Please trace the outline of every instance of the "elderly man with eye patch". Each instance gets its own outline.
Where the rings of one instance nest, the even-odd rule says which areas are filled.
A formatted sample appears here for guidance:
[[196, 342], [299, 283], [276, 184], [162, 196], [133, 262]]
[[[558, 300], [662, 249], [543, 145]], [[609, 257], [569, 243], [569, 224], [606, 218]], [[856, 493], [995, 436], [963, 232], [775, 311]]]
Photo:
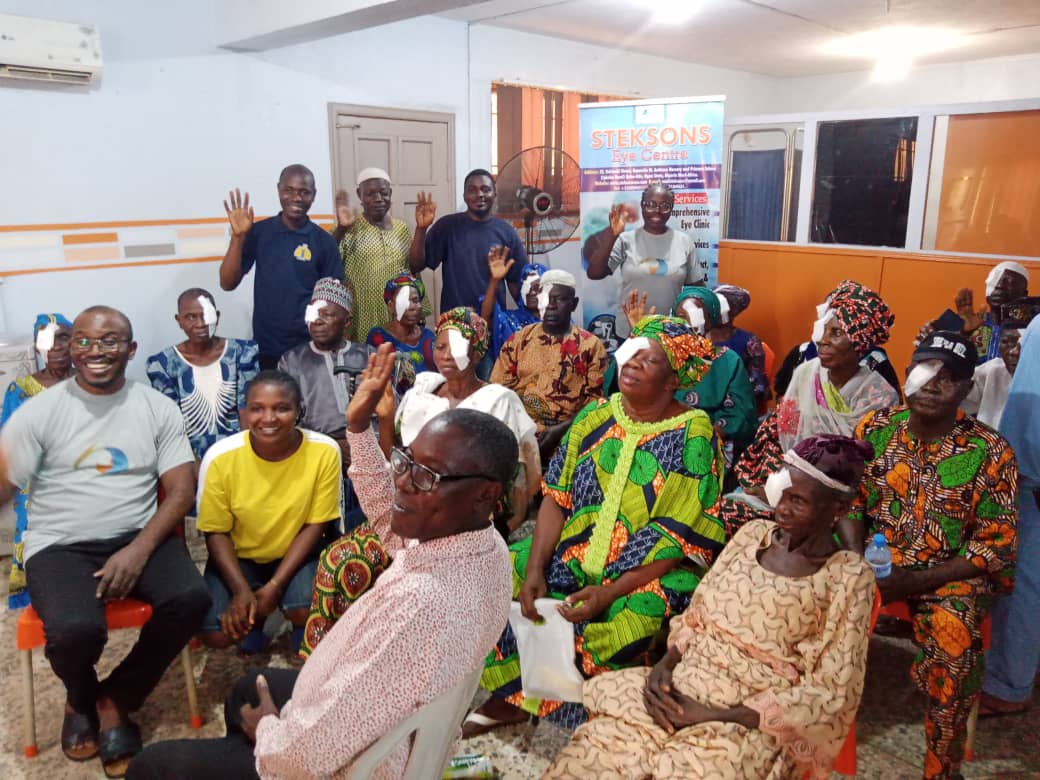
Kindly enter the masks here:
[[982, 687], [984, 660], [980, 628], [995, 594], [1009, 590], [1013, 581], [1016, 547], [1018, 469], [1013, 449], [1001, 435], [958, 409], [970, 390], [977, 357], [973, 343], [962, 333], [939, 330], [928, 335], [915, 350], [904, 390], [908, 405], [871, 412], [858, 424], [855, 435], [873, 446], [875, 455], [864, 476], [858, 499], [838, 530], [847, 547], [862, 551], [867, 531], [884, 534], [893, 556], [892, 573], [877, 581], [884, 603], [906, 600], [912, 615], [915, 641], [920, 651], [911, 668], [911, 678], [926, 697], [924, 778], [951, 778], [959, 776], [970, 710]]
[[[299, 670], [266, 669], [248, 674], [234, 686], [225, 705], [228, 736], [213, 740], [179, 740], [151, 746], [130, 766], [130, 779], [167, 778], [343, 777], [353, 760], [376, 739], [480, 667], [508, 619], [512, 579], [506, 546], [488, 517], [514, 472], [519, 455], [515, 436], [502, 422], [473, 409], [452, 409], [428, 421], [407, 450], [393, 450], [388, 464], [369, 423], [386, 397], [394, 362], [393, 347], [385, 343], [371, 359], [347, 410], [348, 437], [354, 458], [350, 472], [367, 515], [394, 562], [332, 628]], [[408, 752], [407, 738], [381, 767], [380, 777], [401, 777]]]

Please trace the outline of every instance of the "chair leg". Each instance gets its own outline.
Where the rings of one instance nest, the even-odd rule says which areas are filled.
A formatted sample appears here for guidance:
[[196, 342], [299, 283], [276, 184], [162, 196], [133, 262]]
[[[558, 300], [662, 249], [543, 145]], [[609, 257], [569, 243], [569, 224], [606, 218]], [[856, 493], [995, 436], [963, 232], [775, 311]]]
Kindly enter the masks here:
[[966, 729], [964, 760], [967, 762], [975, 760], [975, 752], [974, 747], [981, 696], [976, 696], [969, 714]]
[[23, 696], [24, 744], [23, 751], [26, 758], [33, 758], [37, 756], [38, 752], [35, 723], [34, 688], [32, 661], [32, 653], [31, 648], [20, 652], [20, 657], [23, 682]]
[[202, 727], [204, 721], [198, 710], [197, 694], [189, 646], [185, 646], [181, 652], [181, 660], [184, 673], [190, 720], [190, 724], [193, 729], [198, 729]]

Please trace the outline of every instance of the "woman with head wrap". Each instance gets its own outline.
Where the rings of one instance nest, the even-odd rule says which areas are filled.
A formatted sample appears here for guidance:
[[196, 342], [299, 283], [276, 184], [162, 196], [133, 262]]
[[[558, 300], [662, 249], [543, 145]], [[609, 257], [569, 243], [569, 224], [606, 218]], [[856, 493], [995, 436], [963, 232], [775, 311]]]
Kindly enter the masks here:
[[487, 323], [470, 308], [456, 307], [442, 314], [438, 320], [434, 345], [434, 359], [438, 372], [424, 372], [417, 375], [414, 386], [403, 397], [396, 413], [395, 426], [400, 441], [407, 448], [428, 420], [451, 408], [470, 408], [490, 414], [501, 420], [512, 430], [518, 441], [520, 452], [520, 466], [508, 503], [501, 516], [496, 517], [496, 525], [505, 537], [525, 518], [530, 497], [536, 492], [541, 469], [535, 426], [515, 392], [500, 385], [486, 383], [477, 376], [476, 367], [488, 350]]
[[860, 419], [868, 412], [898, 404], [901, 396], [882, 375], [861, 363], [862, 358], [888, 339], [894, 316], [877, 293], [857, 283], [845, 280], [833, 293], [814, 326], [813, 339], [819, 355], [795, 368], [785, 395], [759, 429], [754, 441], [739, 460], [736, 469], [738, 480], [745, 491], [761, 496], [766, 477], [778, 467], [784, 452], [806, 437], [819, 434], [851, 435]]
[[860, 555], [840, 548], [834, 538], [835, 522], [847, 512], [873, 448], [840, 435], [806, 438], [784, 457], [781, 470], [770, 479], [775, 519], [750, 522], [729, 542], [694, 594], [689, 608], [671, 623], [667, 654], [652, 669], [634, 668], [602, 675], [584, 683], [583, 699], [591, 720], [579, 727], [543, 777], [555, 779], [597, 777], [716, 778], [827, 778], [853, 721], [863, 688], [870, 618], [875, 591], [873, 572]]
[[[609, 670], [646, 664], [654, 638], [671, 615], [680, 613], [723, 544], [724, 530], [716, 515], [724, 466], [721, 447], [708, 415], [674, 400], [676, 389], [694, 386], [708, 370], [702, 339], [680, 318], [649, 316], [640, 321], [615, 356], [620, 366], [620, 393], [590, 402], [578, 415], [554, 455], [543, 481], [543, 499], [532, 537], [511, 546], [514, 575], [514, 597], [519, 600], [524, 618], [538, 620], [535, 599], [557, 599], [560, 615], [573, 624], [575, 665], [586, 679]], [[516, 637], [508, 625], [485, 666], [481, 683], [493, 696], [463, 726], [467, 736], [537, 715], [571, 727], [585, 717], [581, 705], [524, 696]]]
[[[817, 357], [817, 343], [812, 339], [795, 346], [789, 351], [775, 370], [773, 381], [773, 389], [778, 398], [785, 394], [790, 383], [794, 370], [800, 365]], [[903, 381], [897, 373], [888, 358], [886, 351], [878, 344], [860, 358], [860, 365], [876, 372], [890, 384], [897, 392], [901, 391]], [[816, 307], [818, 316], [827, 309], [832, 299], [842, 293], [853, 291], [859, 284], [846, 279], [829, 293], [824, 302]]]
[[[704, 335], [719, 323], [721, 318], [720, 297], [706, 287], [690, 285], [682, 288], [674, 303], [674, 315], [687, 321], [695, 332], [704, 358], [710, 362], [710, 368], [697, 384], [676, 390], [675, 399], [689, 407], [704, 410], [722, 434], [727, 465], [731, 465], [752, 440], [757, 426], [757, 407], [743, 363], [735, 351], [725, 348], [717, 348]], [[644, 316], [645, 297], [632, 292], [627, 303], [622, 307], [632, 326]], [[617, 372], [616, 363], [612, 362], [607, 372], [608, 388], [616, 389]]]
[[[34, 373], [17, 378], [8, 385], [0, 418], [0, 427], [6, 424], [11, 415], [27, 400], [70, 376], [73, 371], [69, 351], [72, 324], [61, 313], [38, 314], [33, 328], [35, 361], [37, 369]], [[8, 604], [12, 610], [29, 605], [30, 598], [25, 579], [22, 536], [27, 527], [28, 521], [27, 507], [28, 493], [20, 490], [14, 498], [13, 506], [16, 518], [13, 559], [10, 573]]]
[[714, 291], [718, 296], [721, 309], [719, 323], [711, 329], [708, 335], [716, 347], [726, 347], [737, 353], [743, 361], [752, 389], [756, 404], [762, 404], [770, 399], [771, 393], [765, 367], [765, 355], [762, 342], [755, 334], [735, 326], [735, 320], [750, 305], [751, 299], [750, 293], [745, 289], [734, 285], [723, 284], [716, 287]]
[[527, 326], [540, 321], [538, 304], [539, 284], [540, 277], [549, 270], [541, 263], [530, 262], [522, 266], [520, 274], [520, 298], [516, 309], [506, 309], [497, 303], [497, 291], [515, 261], [508, 258], [508, 249], [504, 247], [495, 247], [488, 254], [489, 281], [486, 293], [480, 300], [482, 318], [491, 326], [489, 355], [492, 362], [497, 361], [501, 348], [512, 335]]
[[425, 286], [419, 277], [408, 273], [402, 273], [387, 281], [384, 289], [383, 298], [387, 308], [389, 319], [384, 326], [375, 326], [368, 332], [367, 343], [375, 348], [384, 343], [391, 343], [399, 354], [405, 356], [412, 364], [416, 373], [435, 370], [433, 355], [434, 333], [426, 327], [421, 306], [425, 298]]

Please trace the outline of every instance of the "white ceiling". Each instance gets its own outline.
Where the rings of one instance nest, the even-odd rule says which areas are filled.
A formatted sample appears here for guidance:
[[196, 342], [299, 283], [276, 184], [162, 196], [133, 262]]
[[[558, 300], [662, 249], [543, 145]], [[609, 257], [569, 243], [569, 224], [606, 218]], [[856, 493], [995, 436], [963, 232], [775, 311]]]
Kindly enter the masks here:
[[867, 69], [873, 62], [843, 53], [821, 53], [822, 49], [841, 37], [895, 25], [938, 26], [952, 29], [964, 36], [957, 48], [914, 58], [917, 63], [952, 62], [1040, 52], [1040, 0], [684, 0], [701, 6], [693, 19], [678, 27], [664, 27], [648, 23], [653, 0], [488, 0], [442, 14], [450, 18], [625, 49], [696, 63], [753, 72], [778, 77], [793, 77]]

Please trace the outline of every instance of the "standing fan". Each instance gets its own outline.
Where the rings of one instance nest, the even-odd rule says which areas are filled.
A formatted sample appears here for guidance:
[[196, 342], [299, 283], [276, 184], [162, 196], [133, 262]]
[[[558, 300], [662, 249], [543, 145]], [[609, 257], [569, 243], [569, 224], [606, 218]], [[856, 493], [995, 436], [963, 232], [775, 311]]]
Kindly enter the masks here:
[[572, 236], [580, 223], [580, 170], [576, 161], [563, 150], [547, 146], [523, 149], [500, 168], [496, 183], [498, 216], [510, 222], [518, 229], [523, 228], [522, 238], [528, 255], [544, 254], [560, 246]]

